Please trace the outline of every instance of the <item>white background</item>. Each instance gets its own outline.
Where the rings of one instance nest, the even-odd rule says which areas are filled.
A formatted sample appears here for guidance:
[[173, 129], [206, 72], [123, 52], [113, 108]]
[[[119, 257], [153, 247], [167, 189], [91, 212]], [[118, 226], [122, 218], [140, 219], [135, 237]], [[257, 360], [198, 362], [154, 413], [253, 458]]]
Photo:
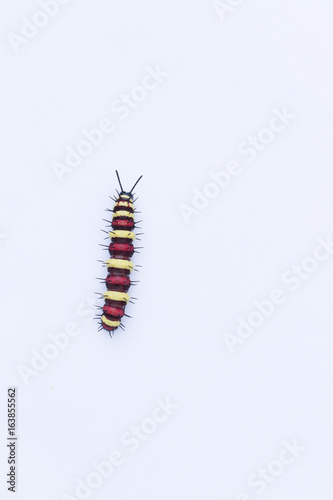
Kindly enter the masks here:
[[[332, 134], [333, 130], [332, 5], [330, 1], [245, 0], [220, 19], [210, 0], [133, 1], [70, 1], [27, 43], [14, 50], [7, 36], [11, 32], [20, 34], [24, 16], [31, 18], [40, 8], [36, 0], [1, 1], [1, 177], [0, 181], [1, 329], [1, 498], [13, 498], [6, 489], [7, 457], [6, 395], [8, 386], [18, 387], [18, 478], [16, 499], [24, 500], [61, 499], [64, 492], [74, 496], [77, 477], [83, 480], [93, 471], [92, 462], [104, 460], [112, 450], [121, 450], [127, 460], [90, 497], [95, 499], [140, 500], [234, 500], [244, 491], [252, 499], [310, 500], [332, 496], [331, 472], [332, 450], [332, 300], [333, 258], [328, 259], [293, 292], [281, 282], [284, 272], [313, 254], [318, 238], [332, 235]], [[104, 258], [102, 220], [117, 186], [115, 168], [128, 189], [141, 174], [145, 175], [137, 187], [137, 209], [143, 212], [143, 251], [134, 261], [142, 266], [134, 295], [139, 298], [135, 306], [129, 305], [125, 333], [118, 331], [112, 341], [105, 332], [97, 333], [97, 322], [78, 314], [78, 308], [104, 287], [94, 279], [106, 272], [96, 260]], [[64, 162], [67, 147], [75, 147], [82, 138], [82, 130], [95, 128], [103, 117], [112, 117], [111, 102], [141, 83], [147, 68], [158, 66], [169, 75], [126, 120], [118, 120], [116, 129], [60, 183], [52, 168], [54, 161]], [[286, 300], [232, 355], [222, 335], [236, 332], [237, 317], [245, 318], [254, 310], [253, 301], [267, 299], [274, 288], [284, 289]], [[222, 170], [230, 160], [239, 160], [243, 172], [186, 223], [179, 205], [191, 205], [195, 189], [202, 191], [210, 180], [209, 172]], [[33, 348], [42, 353], [51, 333], [62, 332], [69, 322], [75, 322], [81, 331], [58, 356], [24, 385], [18, 366], [31, 366]], [[133, 454], [120, 443], [122, 434], [152, 414], [157, 400], [168, 397], [179, 407]], [[296, 117], [252, 162], [238, 153], [238, 145], [267, 126], [275, 108], [286, 109]], [[249, 477], [278, 457], [286, 440], [296, 440], [305, 450], [260, 494], [247, 484]]]

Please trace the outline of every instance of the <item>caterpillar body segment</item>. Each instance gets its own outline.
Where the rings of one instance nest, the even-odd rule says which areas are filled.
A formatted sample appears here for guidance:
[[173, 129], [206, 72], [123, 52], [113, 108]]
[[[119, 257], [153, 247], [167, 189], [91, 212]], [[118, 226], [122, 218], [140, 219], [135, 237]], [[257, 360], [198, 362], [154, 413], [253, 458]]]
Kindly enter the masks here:
[[111, 225], [112, 229], [109, 233], [111, 241], [108, 247], [110, 257], [105, 264], [107, 268], [108, 274], [105, 280], [106, 290], [103, 295], [104, 301], [104, 305], [102, 309], [100, 329], [104, 329], [112, 335], [112, 332], [119, 327], [123, 327], [121, 323], [122, 319], [125, 315], [125, 308], [130, 299], [128, 292], [132, 283], [130, 275], [134, 267], [133, 263], [131, 259], [135, 251], [133, 243], [135, 239], [135, 222], [134, 205], [132, 192], [142, 176], [137, 180], [130, 192], [124, 191], [117, 171], [116, 172], [121, 190], [116, 199], [113, 209]]
[[132, 240], [132, 242], [135, 238], [135, 234], [132, 232], [130, 232], [122, 230], [116, 230], [109, 233], [110, 238], [113, 240], [120, 242], [122, 242], [118, 240], [126, 240], [125, 242], [128, 240]]

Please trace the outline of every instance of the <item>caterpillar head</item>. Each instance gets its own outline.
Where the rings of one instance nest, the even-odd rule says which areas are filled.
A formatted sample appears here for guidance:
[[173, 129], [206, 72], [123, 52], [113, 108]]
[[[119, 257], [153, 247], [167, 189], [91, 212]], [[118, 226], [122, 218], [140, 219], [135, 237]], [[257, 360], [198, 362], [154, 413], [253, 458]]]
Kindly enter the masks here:
[[119, 196], [121, 196], [119, 197], [125, 201], [127, 201], [132, 202], [133, 200], [132, 194], [129, 192], [121, 191]]

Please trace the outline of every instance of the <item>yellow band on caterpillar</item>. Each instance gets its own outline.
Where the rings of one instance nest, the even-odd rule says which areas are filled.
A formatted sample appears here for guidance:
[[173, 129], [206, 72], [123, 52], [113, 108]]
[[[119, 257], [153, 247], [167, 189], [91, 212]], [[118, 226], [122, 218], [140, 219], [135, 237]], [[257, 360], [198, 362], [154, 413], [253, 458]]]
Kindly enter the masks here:
[[129, 201], [119, 201], [115, 203], [114, 208], [123, 206], [124, 207], [129, 207], [133, 209], [134, 209], [134, 205]]
[[134, 214], [126, 211], [119, 210], [119, 211], [113, 213], [113, 217], [111, 218], [118, 217], [126, 217], [134, 219]]
[[125, 269], [131, 271], [133, 270], [133, 265], [132, 261], [128, 260], [124, 260], [120, 259], [111, 258], [106, 261], [107, 268], [111, 267], [114, 268], [121, 269]]
[[103, 295], [104, 299], [108, 300], [121, 301], [125, 301], [127, 304], [129, 301], [129, 296], [127, 293], [115, 291], [106, 291]]
[[120, 325], [120, 321], [119, 320], [114, 321], [110, 320], [103, 315], [101, 318], [101, 321], [108, 326], [113, 327], [118, 327]]
[[121, 194], [121, 198], [133, 199], [131, 197], [131, 196], [123, 194]]
[[122, 238], [134, 240], [135, 238], [135, 234], [132, 232], [124, 230], [114, 230], [109, 233], [110, 238]]

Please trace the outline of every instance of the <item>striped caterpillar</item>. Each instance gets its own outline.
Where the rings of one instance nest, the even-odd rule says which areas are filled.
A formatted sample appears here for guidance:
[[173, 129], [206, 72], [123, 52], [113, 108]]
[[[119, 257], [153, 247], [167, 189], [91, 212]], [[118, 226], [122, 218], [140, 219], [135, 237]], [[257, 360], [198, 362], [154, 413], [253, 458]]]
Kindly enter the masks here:
[[134, 267], [131, 258], [136, 250], [132, 244], [136, 236], [133, 231], [136, 226], [134, 219], [135, 215], [133, 195], [133, 190], [142, 177], [141, 175], [129, 192], [123, 190], [118, 171], [116, 173], [120, 187], [120, 192], [117, 191], [118, 197], [111, 198], [115, 201], [113, 209], [107, 209], [107, 211], [112, 212], [112, 221], [105, 221], [111, 224], [112, 232], [107, 232], [112, 242], [108, 245], [101, 245], [109, 249], [110, 257], [105, 263], [108, 273], [106, 279], [101, 279], [106, 285], [107, 291], [100, 297], [104, 299], [104, 306], [100, 307], [101, 311], [99, 332], [104, 328], [111, 336], [113, 331], [119, 327], [124, 328], [121, 323], [123, 316], [129, 316], [125, 314], [125, 308], [130, 299], [128, 292], [130, 286], [134, 283], [129, 276]]

